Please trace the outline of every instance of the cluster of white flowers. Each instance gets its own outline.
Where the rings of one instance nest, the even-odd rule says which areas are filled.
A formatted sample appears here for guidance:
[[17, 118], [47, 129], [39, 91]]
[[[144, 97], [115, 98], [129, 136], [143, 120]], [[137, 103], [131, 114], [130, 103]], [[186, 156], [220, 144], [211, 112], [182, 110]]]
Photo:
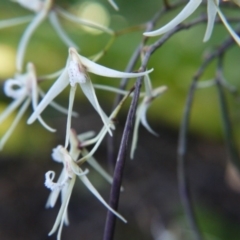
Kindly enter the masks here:
[[[107, 181], [112, 182], [112, 178], [97, 162], [93, 156], [104, 138], [108, 132], [111, 136], [115, 128], [113, 120], [117, 115], [127, 97], [134, 95], [127, 91], [116, 89], [110, 86], [106, 86], [93, 84], [89, 76], [90, 73], [111, 78], [134, 78], [143, 76], [144, 80], [145, 92], [141, 92], [140, 97], [144, 98], [139, 105], [136, 114], [131, 152], [131, 158], [133, 158], [137, 143], [139, 126], [140, 122], [152, 134], [157, 135], [148, 124], [146, 117], [146, 113], [153, 100], [162, 94], [168, 87], [162, 86], [153, 89], [149, 75], [153, 69], [142, 72], [130, 73], [122, 72], [102, 66], [78, 53], [79, 46], [72, 41], [61, 26], [57, 16], [60, 16], [75, 23], [98, 29], [111, 35], [114, 35], [114, 31], [108, 28], [75, 16], [56, 5], [54, 0], [16, 0], [22, 7], [26, 8], [35, 13], [36, 15], [0, 21], [0, 29], [31, 21], [22, 35], [17, 51], [16, 62], [16, 68], [17, 72], [13, 79], [6, 80], [4, 87], [4, 92], [8, 97], [13, 98], [13, 101], [0, 116], [0, 123], [7, 119], [8, 116], [20, 106], [20, 108], [12, 124], [0, 141], [0, 149], [2, 149], [22, 117], [29, 105], [32, 104], [33, 112], [26, 123], [30, 124], [37, 120], [49, 131], [53, 132], [57, 131], [46, 124], [40, 115], [48, 105], [50, 105], [63, 113], [67, 114], [66, 135], [64, 145], [60, 145], [53, 149], [52, 158], [56, 161], [63, 164], [63, 169], [57, 181], [54, 183], [55, 171], [48, 171], [45, 176], [45, 186], [52, 191], [47, 202], [47, 207], [54, 207], [59, 194], [61, 194], [62, 204], [54, 226], [49, 234], [52, 235], [58, 228], [58, 239], [60, 239], [63, 223], [68, 224], [68, 219], [67, 208], [76, 178], [79, 177], [83, 183], [98, 200], [118, 217], [125, 222], [127, 221], [108, 205], [91, 183], [87, 176], [89, 171], [82, 169], [85, 162], [89, 164], [104, 177]], [[38, 87], [43, 80], [40, 81], [33, 63], [29, 62], [26, 67], [26, 72], [23, 73], [25, 53], [32, 35], [47, 17], [61, 40], [65, 43], [68, 48], [68, 57], [66, 60], [66, 66], [58, 72], [57, 78], [46, 94]], [[94, 132], [88, 132], [78, 135], [71, 128], [71, 117], [78, 115], [72, 111], [75, 95], [75, 93], [78, 83], [85, 96], [99, 115], [103, 123], [102, 130], [94, 137]], [[207, 7], [208, 21], [204, 41], [208, 40], [212, 33], [215, 20], [217, 13], [220, 18], [236, 42], [240, 45], [240, 40], [237, 34], [233, 31], [220, 9], [218, 0], [207, 0]], [[143, 33], [146, 36], [155, 36], [169, 32], [191, 15], [199, 6], [203, 0], [190, 0], [183, 10], [171, 21], [163, 27], [155, 31]], [[124, 95], [123, 99], [109, 117], [101, 107], [96, 96], [95, 89], [101, 89], [116, 92]], [[67, 86], [70, 86], [69, 103], [68, 109], [65, 109], [53, 101]], [[118, 11], [118, 7], [114, 1], [109, 0], [109, 3]], [[92, 150], [88, 153], [87, 146], [93, 145]], [[39, 96], [42, 98], [39, 104], [38, 100]]]

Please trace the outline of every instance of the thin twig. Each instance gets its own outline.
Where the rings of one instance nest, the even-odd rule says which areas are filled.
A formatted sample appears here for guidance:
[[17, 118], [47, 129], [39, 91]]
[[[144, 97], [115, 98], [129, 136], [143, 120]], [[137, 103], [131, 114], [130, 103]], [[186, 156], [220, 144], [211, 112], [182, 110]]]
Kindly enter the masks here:
[[[118, 209], [118, 205], [120, 193], [120, 190], [122, 182], [122, 178], [124, 167], [128, 145], [129, 136], [132, 131], [134, 119], [136, 112], [137, 105], [139, 97], [142, 79], [142, 77], [137, 80], [137, 81], [135, 85], [135, 89], [133, 98], [131, 103], [126, 122], [119, 150], [116, 164], [114, 172], [113, 181], [110, 196], [109, 204], [112, 208], [116, 210]], [[108, 211], [107, 216], [105, 227], [103, 240], [112, 240], [114, 235], [115, 225], [116, 221], [116, 217], [112, 212]]]
[[207, 57], [193, 78], [191, 85], [189, 89], [183, 115], [182, 122], [180, 128], [178, 147], [177, 153], [178, 157], [178, 176], [179, 192], [180, 196], [188, 222], [195, 235], [195, 239], [199, 240], [202, 239], [202, 236], [197, 223], [192, 204], [189, 184], [188, 177], [186, 170], [186, 165], [187, 143], [187, 134], [189, 125], [191, 109], [194, 97], [195, 90], [197, 86], [197, 82], [200, 78], [206, 69], [209, 64], [216, 58], [223, 54], [227, 49], [235, 44], [234, 40], [232, 38], [228, 38], [219, 48]]

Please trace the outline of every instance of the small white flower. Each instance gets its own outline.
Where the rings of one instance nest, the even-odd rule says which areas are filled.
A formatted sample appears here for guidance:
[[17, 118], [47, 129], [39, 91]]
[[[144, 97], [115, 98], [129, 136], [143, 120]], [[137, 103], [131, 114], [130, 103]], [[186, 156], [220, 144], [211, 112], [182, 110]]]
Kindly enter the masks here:
[[158, 135], [149, 125], [147, 121], [146, 115], [147, 111], [154, 99], [158, 97], [167, 90], [167, 86], [162, 86], [155, 89], [152, 89], [150, 78], [149, 78], [147, 74], [144, 78], [144, 82], [145, 88], [146, 93], [142, 101], [139, 105], [137, 109], [134, 127], [133, 134], [130, 157], [133, 159], [137, 144], [138, 136], [138, 132], [140, 121], [144, 127], [151, 133], [156, 136], [158, 136]]
[[[38, 94], [40, 90], [37, 84], [37, 80], [34, 66], [32, 63], [28, 63], [27, 68], [27, 73], [21, 74], [16, 75], [14, 79], [8, 79], [4, 84], [4, 93], [9, 97], [13, 98], [13, 101], [5, 110], [0, 116], [0, 124], [5, 120], [6, 120], [9, 115], [21, 105], [20, 109], [17, 114], [17, 115], [12, 124], [0, 141], [0, 149], [2, 149], [4, 145], [12, 133], [30, 104], [32, 102], [33, 109], [35, 109], [37, 105], [38, 101]], [[56, 131], [51, 128], [44, 122], [39, 115], [38, 119], [43, 126], [50, 131]]]
[[[208, 20], [207, 27], [204, 38], [204, 42], [208, 40], [209, 40], [213, 30], [215, 20], [217, 13], [225, 26], [238, 45], [240, 45], [240, 39], [230, 26], [222, 13], [219, 8], [219, 0], [207, 0], [207, 12]], [[166, 33], [173, 29], [179, 24], [189, 17], [200, 5], [202, 2], [202, 0], [190, 0], [180, 13], [172, 20], [164, 26], [157, 30], [150, 32], [145, 32], [144, 35], [149, 37], [156, 36]]]
[[[71, 132], [70, 137], [70, 151], [68, 152], [63, 146], [59, 146], [53, 150], [53, 154], [52, 155], [53, 159], [60, 163], [60, 160], [63, 164], [63, 169], [57, 182], [54, 182], [55, 172], [49, 170], [45, 175], [45, 186], [52, 191], [48, 199], [47, 203], [47, 207], [54, 207], [54, 206], [59, 195], [61, 193], [62, 204], [55, 222], [53, 227], [49, 234], [50, 236], [58, 229], [57, 239], [60, 240], [63, 223], [69, 224], [67, 210], [73, 187], [75, 183], [77, 175], [83, 183], [101, 203], [123, 221], [126, 222], [126, 220], [109, 206], [94, 187], [89, 180], [86, 175], [88, 173], [88, 169], [84, 171], [78, 166], [84, 163], [77, 162], [78, 157], [82, 151], [78, 148], [79, 140], [74, 132]], [[86, 136], [87, 135], [80, 135], [79, 138], [84, 141]]]
[[28, 120], [28, 124], [33, 123], [41, 113], [54, 98], [58, 95], [69, 85], [71, 86], [69, 98], [69, 111], [67, 123], [67, 129], [65, 147], [67, 147], [69, 139], [69, 134], [71, 126], [71, 116], [74, 98], [75, 93], [77, 84], [79, 84], [83, 92], [96, 111], [97, 111], [110, 134], [111, 134], [111, 130], [109, 126], [109, 120], [104, 112], [100, 106], [98, 102], [92, 82], [88, 76], [88, 72], [94, 73], [98, 75], [103, 76], [115, 78], [130, 78], [142, 76], [152, 71], [152, 69], [148, 71], [139, 73], [127, 73], [114, 70], [107, 68], [96, 63], [78, 54], [74, 48], [69, 48], [69, 58], [67, 62], [66, 66], [59, 77], [52, 86], [47, 93], [43, 99]]

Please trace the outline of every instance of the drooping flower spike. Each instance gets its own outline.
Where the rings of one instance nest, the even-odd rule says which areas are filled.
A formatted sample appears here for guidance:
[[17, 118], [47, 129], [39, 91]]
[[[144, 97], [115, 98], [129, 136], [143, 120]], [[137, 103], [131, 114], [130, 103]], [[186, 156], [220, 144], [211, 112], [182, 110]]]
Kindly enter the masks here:
[[69, 57], [65, 68], [59, 77], [52, 86], [47, 93], [43, 99], [28, 120], [28, 124], [33, 123], [41, 113], [51, 102], [54, 98], [58, 95], [69, 85], [71, 86], [69, 98], [69, 111], [67, 123], [66, 138], [65, 147], [67, 147], [69, 140], [69, 134], [71, 126], [71, 116], [74, 98], [75, 93], [77, 84], [79, 84], [83, 92], [96, 111], [97, 111], [110, 134], [111, 134], [111, 130], [109, 126], [108, 119], [106, 115], [100, 106], [98, 102], [92, 82], [88, 75], [88, 71], [89, 72], [102, 76], [116, 78], [132, 78], [142, 76], [151, 73], [152, 69], [148, 71], [139, 73], [127, 73], [114, 70], [100, 65], [78, 54], [74, 48], [69, 48]]
[[[207, 12], [208, 20], [207, 27], [204, 38], [204, 42], [209, 40], [211, 36], [213, 29], [215, 20], [217, 13], [225, 26], [238, 45], [240, 45], [240, 39], [230, 26], [219, 8], [219, 0], [207, 0]], [[151, 37], [160, 35], [170, 31], [175, 28], [175, 27], [186, 19], [199, 7], [202, 2], [202, 0], [190, 0], [180, 13], [172, 20], [164, 26], [157, 30], [149, 32], [145, 32], [144, 35], [147, 36]]]
[[[22, 104], [19, 111], [18, 111], [17, 115], [12, 124], [0, 141], [0, 148], [1, 150], [21, 119], [31, 102], [32, 102], [33, 111], [35, 109], [38, 103], [38, 97], [40, 89], [38, 87], [36, 74], [34, 66], [32, 63], [27, 63], [27, 72], [24, 74], [17, 74], [14, 79], [8, 79], [4, 84], [4, 91], [5, 95], [14, 99], [13, 101], [5, 110], [0, 116], [0, 124], [13, 112]], [[37, 117], [39, 121], [44, 127], [50, 131], [54, 132], [55, 130], [47, 125], [40, 116]]]
[[[45, 175], [45, 186], [51, 190], [52, 190], [47, 203], [47, 207], [52, 207], [54, 206], [59, 195], [61, 191], [62, 204], [55, 222], [53, 227], [49, 234], [52, 235], [58, 229], [57, 239], [60, 240], [63, 223], [69, 224], [67, 210], [73, 187], [75, 183], [77, 175], [83, 183], [88, 189], [91, 193], [95, 195], [102, 204], [124, 222], [127, 222], [124, 218], [109, 206], [94, 187], [87, 177], [86, 175], [89, 171], [86, 169], [84, 172], [79, 166], [80, 164], [76, 161], [81, 151], [78, 147], [79, 141], [75, 133], [71, 131], [70, 138], [70, 151], [68, 152], [64, 147], [59, 145], [57, 148], [53, 149], [52, 157], [55, 161], [63, 163], [63, 169], [57, 182], [53, 182], [55, 175], [55, 171], [48, 171]], [[80, 137], [83, 141], [85, 136]]]
[[94, 28], [112, 35], [114, 34], [113, 30], [106, 27], [84, 19], [79, 18], [55, 5], [54, 4], [54, 0], [14, 0], [18, 3], [23, 7], [31, 11], [35, 12], [35, 16], [29, 16], [16, 18], [5, 20], [0, 21], [0, 29], [3, 28], [10, 27], [32, 21], [25, 30], [20, 40], [17, 52], [16, 65], [17, 70], [21, 73], [23, 66], [24, 58], [27, 46], [33, 33], [44, 20], [48, 17], [49, 20], [52, 26], [60, 38], [67, 47], [73, 47], [78, 49], [78, 45], [73, 42], [62, 27], [59, 21], [58, 16], [59, 15], [69, 21], [79, 24]]

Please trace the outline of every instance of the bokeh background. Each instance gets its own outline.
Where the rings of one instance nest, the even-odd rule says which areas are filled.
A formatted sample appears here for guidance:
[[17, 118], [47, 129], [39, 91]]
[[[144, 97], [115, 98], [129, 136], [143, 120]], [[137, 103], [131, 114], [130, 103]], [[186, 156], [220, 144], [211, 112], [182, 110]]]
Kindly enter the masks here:
[[[168, 85], [168, 91], [153, 103], [148, 112], [149, 123], [160, 136], [156, 138], [140, 127], [138, 148], [134, 160], [127, 159], [123, 185], [125, 189], [121, 196], [119, 212], [128, 219], [128, 224], [118, 223], [116, 231], [116, 239], [163, 240], [193, 239], [186, 222], [178, 194], [177, 184], [176, 155], [178, 133], [188, 88], [194, 74], [207, 54], [219, 46], [227, 36], [227, 32], [222, 25], [215, 26], [212, 38], [206, 43], [202, 42], [206, 26], [204, 24], [177, 34], [152, 56], [147, 68], [154, 68], [154, 72], [150, 75], [154, 87]], [[49, 133], [37, 122], [29, 126], [25, 123], [32, 111], [29, 109], [0, 154], [0, 239], [9, 240], [20, 239], [55, 239], [56, 236], [47, 237], [60, 207], [60, 201], [54, 209], [48, 210], [44, 208], [49, 192], [44, 186], [44, 175], [47, 170], [61, 171], [61, 166], [51, 160], [51, 149], [64, 142], [66, 117], [49, 107], [43, 114], [44, 119], [58, 130], [56, 134]], [[217, 92], [215, 87], [198, 90], [194, 101], [189, 134], [188, 170], [197, 217], [201, 228], [206, 239], [236, 240], [240, 239], [240, 196], [239, 177], [234, 178], [231, 187], [226, 180], [225, 171], [227, 156], [224, 144]], [[105, 0], [93, 1], [62, 0], [55, 3], [81, 17], [87, 18], [109, 26], [116, 31], [146, 23], [162, 6], [162, 0], [134, 0], [130, 1], [116, 0], [121, 11], [116, 12]], [[74, 239], [93, 240], [102, 239], [106, 210], [81, 184], [77, 182], [69, 206], [70, 226], [63, 228], [62, 239]], [[68, 52], [66, 48], [46, 20], [37, 30], [32, 37], [27, 50], [25, 60], [35, 64], [39, 76], [54, 72], [64, 67]], [[23, 24], [15, 27], [0, 29], [0, 74], [1, 86], [5, 80], [14, 76], [16, 51], [20, 38], [27, 24]], [[135, 49], [142, 39], [142, 30], [137, 30], [118, 37], [106, 53], [99, 61], [103, 65], [123, 71]], [[61, 19], [63, 27], [80, 47], [82, 55], [89, 57], [99, 53], [109, 40], [109, 36], [83, 27]], [[81, 116], [73, 121], [73, 126], [79, 133], [91, 130], [98, 131], [101, 127], [100, 119], [78, 88], [74, 109]], [[227, 53], [224, 64], [224, 74], [229, 83], [239, 88], [240, 67], [239, 69], [240, 52], [238, 47], [234, 46]], [[0, 0], [0, 20], [33, 14], [12, 1]], [[239, 97], [226, 94], [236, 141], [239, 146]], [[102, 195], [107, 201], [110, 187], [94, 171], [90, 171], [89, 177]], [[97, 90], [97, 94], [105, 111], [110, 114], [115, 94]], [[120, 140], [129, 104], [126, 104], [118, 119], [116, 135], [116, 147]], [[95, 156], [103, 166], [110, 171], [107, 159], [107, 143], [105, 140]], [[108, 79], [90, 74], [94, 83], [110, 84], [117, 87], [121, 81], [117, 79]], [[5, 96], [1, 87], [0, 101], [0, 111], [4, 111], [11, 100]], [[215, 61], [207, 70], [201, 81], [212, 79], [215, 75]], [[0, 125], [1, 137], [11, 124], [15, 113]], [[56, 100], [64, 106], [68, 107], [68, 88]], [[181, 9], [177, 9], [159, 21], [158, 26], [162, 25], [177, 14]], [[202, 5], [191, 18], [206, 12], [206, 6]], [[238, 8], [225, 12], [232, 16], [237, 16]], [[41, 85], [46, 92], [53, 81], [49, 81]], [[134, 80], [129, 80], [129, 88], [134, 84]], [[148, 43], [154, 42], [157, 38], [153, 38]]]

